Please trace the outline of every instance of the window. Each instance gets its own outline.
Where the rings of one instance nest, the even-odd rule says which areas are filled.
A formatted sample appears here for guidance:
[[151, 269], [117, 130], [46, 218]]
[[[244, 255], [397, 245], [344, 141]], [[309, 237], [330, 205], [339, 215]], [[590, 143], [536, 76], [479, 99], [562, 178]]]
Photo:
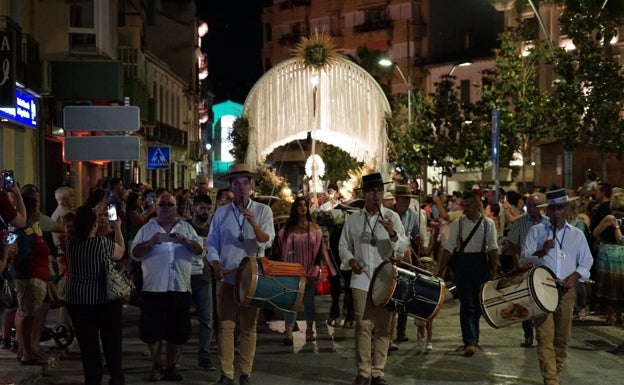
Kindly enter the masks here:
[[87, 54], [93, 54], [97, 53], [96, 44], [96, 32], [94, 8], [94, 0], [73, 0], [69, 6], [69, 48], [71, 53]]

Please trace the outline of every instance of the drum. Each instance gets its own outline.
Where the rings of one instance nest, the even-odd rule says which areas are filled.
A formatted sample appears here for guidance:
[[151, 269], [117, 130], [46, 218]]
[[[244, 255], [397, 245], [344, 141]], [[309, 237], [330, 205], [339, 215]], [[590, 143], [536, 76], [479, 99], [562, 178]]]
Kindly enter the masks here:
[[414, 266], [414, 271], [395, 266], [389, 261], [384, 261], [376, 269], [371, 280], [369, 295], [373, 305], [388, 310], [406, 314], [422, 320], [428, 320], [434, 318], [440, 310], [445, 297], [445, 283], [429, 273], [418, 272]]
[[508, 274], [495, 280], [484, 283], [481, 288], [481, 308], [485, 319], [489, 325], [495, 328], [503, 327], [550, 313], [557, 309], [560, 299], [560, 294], [556, 284], [556, 277], [547, 267], [539, 266], [529, 270]]
[[[235, 287], [235, 299], [239, 305], [243, 305], [256, 306], [262, 308], [274, 308], [286, 311], [294, 312], [299, 308], [302, 302], [305, 286], [305, 276], [270, 275], [263, 274], [263, 268], [259, 258], [248, 256], [243, 259], [237, 271]], [[272, 261], [273, 269], [277, 265], [287, 263]], [[294, 265], [290, 263], [286, 265]]]

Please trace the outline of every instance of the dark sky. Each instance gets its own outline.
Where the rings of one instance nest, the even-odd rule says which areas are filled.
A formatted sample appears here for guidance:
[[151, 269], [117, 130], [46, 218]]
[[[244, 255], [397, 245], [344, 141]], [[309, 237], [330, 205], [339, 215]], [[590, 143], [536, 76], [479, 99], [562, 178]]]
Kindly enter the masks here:
[[199, 17], [207, 21], [209, 25], [209, 33], [202, 43], [203, 49], [208, 54], [209, 84], [215, 96], [215, 104], [229, 99], [242, 104], [250, 90], [262, 74], [262, 66], [260, 53], [262, 45], [262, 29], [260, 15], [264, 6], [272, 2], [268, 0], [229, 0], [225, 1], [207, 0], [196, 0], [197, 8]]

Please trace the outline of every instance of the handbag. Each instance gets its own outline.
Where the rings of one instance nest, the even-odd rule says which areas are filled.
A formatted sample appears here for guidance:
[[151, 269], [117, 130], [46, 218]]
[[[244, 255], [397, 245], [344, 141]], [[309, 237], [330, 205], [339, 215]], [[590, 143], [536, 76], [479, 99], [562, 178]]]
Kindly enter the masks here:
[[129, 302], [131, 293], [134, 288], [134, 285], [124, 273], [115, 269], [113, 261], [109, 259], [108, 264], [106, 278], [107, 276], [107, 298], [112, 301], [121, 300], [126, 303]]
[[331, 294], [331, 284], [329, 280], [329, 274], [327, 265], [320, 265], [320, 274], [316, 284], [316, 295], [327, 295]]
[[2, 279], [3, 283], [1, 284], [0, 291], [0, 307], [7, 308], [7, 309], [15, 307], [15, 296], [8, 279]]

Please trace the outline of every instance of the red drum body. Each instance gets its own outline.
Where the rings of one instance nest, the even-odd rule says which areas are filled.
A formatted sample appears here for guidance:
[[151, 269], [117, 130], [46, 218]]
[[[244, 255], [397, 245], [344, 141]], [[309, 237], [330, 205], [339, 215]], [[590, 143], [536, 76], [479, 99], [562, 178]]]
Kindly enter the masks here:
[[526, 271], [509, 274], [498, 279], [484, 283], [481, 288], [481, 305], [483, 316], [490, 326], [498, 328], [514, 324], [528, 319], [532, 319], [555, 311], [559, 305], [560, 294], [556, 284], [556, 278], [550, 269], [542, 266], [538, 266]]
[[369, 291], [369, 295], [373, 305], [404, 314], [423, 320], [428, 320], [434, 318], [440, 310], [445, 298], [445, 286], [444, 282], [429, 274], [423, 274], [396, 266], [389, 261], [384, 261], [374, 272]]
[[[235, 300], [241, 305], [256, 306], [262, 308], [273, 308], [292, 312], [297, 311], [302, 302], [305, 286], [305, 276], [270, 275], [263, 274], [263, 266], [259, 259], [252, 256], [248, 256], [243, 259], [237, 271], [235, 290]], [[279, 264], [279, 262], [270, 262], [274, 265]], [[290, 270], [291, 266], [285, 266]], [[289, 263], [286, 265], [294, 265]]]

